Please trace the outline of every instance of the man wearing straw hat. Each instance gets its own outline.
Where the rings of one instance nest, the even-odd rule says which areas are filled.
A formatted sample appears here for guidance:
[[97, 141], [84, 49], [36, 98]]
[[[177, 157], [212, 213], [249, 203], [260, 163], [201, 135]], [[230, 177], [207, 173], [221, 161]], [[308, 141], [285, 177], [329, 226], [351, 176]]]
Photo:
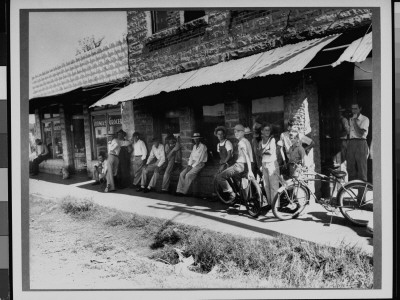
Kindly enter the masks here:
[[188, 165], [180, 174], [176, 192], [177, 195], [180, 196], [187, 194], [191, 184], [201, 170], [205, 165], [208, 159], [207, 148], [204, 144], [200, 142], [201, 137], [200, 133], [194, 133], [192, 137], [194, 144], [192, 151], [189, 158]]
[[236, 196], [229, 184], [227, 180], [237, 174], [239, 174], [245, 171], [248, 171], [248, 178], [254, 178], [254, 174], [252, 171], [252, 166], [253, 158], [251, 145], [249, 141], [244, 137], [245, 129], [243, 125], [239, 124], [234, 127], [234, 133], [239, 142], [238, 145], [238, 157], [235, 164], [225, 170], [217, 175], [217, 180], [222, 188], [224, 193], [230, 193], [229, 199], [230, 201], [234, 200]]

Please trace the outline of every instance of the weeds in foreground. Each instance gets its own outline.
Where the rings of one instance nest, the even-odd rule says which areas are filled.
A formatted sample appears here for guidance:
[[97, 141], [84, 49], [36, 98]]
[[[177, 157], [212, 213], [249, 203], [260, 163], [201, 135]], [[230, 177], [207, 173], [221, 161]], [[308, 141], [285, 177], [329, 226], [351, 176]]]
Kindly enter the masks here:
[[96, 208], [92, 200], [86, 198], [82, 199], [77, 199], [73, 197], [67, 196], [62, 200], [61, 207], [64, 212], [65, 213], [70, 215], [74, 217], [84, 219], [89, 217], [92, 216], [95, 209]]
[[[147, 241], [152, 253], [149, 258], [175, 265], [179, 260], [175, 248], [181, 249], [185, 257], [193, 256], [196, 264], [190, 269], [203, 273], [213, 272], [224, 278], [232, 278], [239, 275], [249, 277], [256, 276], [266, 283], [264, 287], [306, 288], [373, 288], [373, 259], [364, 253], [360, 248], [350, 247], [346, 245], [336, 248], [321, 245], [282, 235], [270, 240], [264, 239], [253, 239], [215, 232], [197, 227], [167, 221], [160, 219], [115, 211], [113, 215], [107, 214], [108, 219], [104, 223], [108, 226], [121, 226], [135, 231]], [[94, 208], [90, 201], [75, 202], [71, 200], [63, 202], [63, 211], [70, 214], [83, 215], [93, 212]], [[98, 251], [104, 250], [99, 247]]]

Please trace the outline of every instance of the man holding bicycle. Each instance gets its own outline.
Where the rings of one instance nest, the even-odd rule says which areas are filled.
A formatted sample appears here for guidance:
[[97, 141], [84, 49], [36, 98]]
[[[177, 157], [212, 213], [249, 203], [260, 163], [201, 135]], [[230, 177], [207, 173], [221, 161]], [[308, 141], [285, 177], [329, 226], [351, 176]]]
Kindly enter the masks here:
[[253, 160], [252, 150], [250, 142], [244, 137], [244, 131], [245, 129], [243, 125], [239, 124], [234, 127], [234, 131], [235, 137], [239, 140], [238, 147], [238, 158], [234, 165], [233, 165], [217, 175], [216, 179], [220, 185], [224, 193], [230, 193], [229, 201], [233, 201], [236, 196], [229, 184], [227, 180], [232, 177], [245, 171], [248, 171], [248, 178], [254, 178], [254, 175], [252, 171], [251, 164]]

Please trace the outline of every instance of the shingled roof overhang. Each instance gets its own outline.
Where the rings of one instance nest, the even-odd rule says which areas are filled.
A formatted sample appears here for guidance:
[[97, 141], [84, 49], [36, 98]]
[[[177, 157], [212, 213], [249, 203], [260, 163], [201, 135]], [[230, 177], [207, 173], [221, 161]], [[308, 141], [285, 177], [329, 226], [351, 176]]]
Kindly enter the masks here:
[[88, 106], [92, 105], [94, 103], [103, 97], [121, 88], [125, 85], [125, 80], [117, 80], [119, 81], [108, 82], [103, 84], [99, 84], [84, 86], [73, 90], [68, 92], [55, 95], [41, 97], [31, 98], [29, 101], [29, 113], [32, 114], [34, 113], [35, 109], [57, 104], [62, 104], [66, 106], [76, 104], [84, 104]]

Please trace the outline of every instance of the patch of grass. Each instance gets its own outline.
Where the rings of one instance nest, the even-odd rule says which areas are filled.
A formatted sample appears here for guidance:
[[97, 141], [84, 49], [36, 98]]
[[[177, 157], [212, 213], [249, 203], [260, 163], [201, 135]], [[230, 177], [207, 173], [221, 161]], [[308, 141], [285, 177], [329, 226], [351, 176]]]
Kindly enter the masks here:
[[68, 196], [63, 199], [61, 203], [61, 207], [64, 212], [65, 213], [71, 215], [71, 216], [84, 219], [89, 217], [92, 216], [95, 209], [96, 208], [92, 200], [86, 198], [82, 199], [78, 199], [73, 197]]
[[[181, 249], [185, 257], [193, 256], [195, 263], [190, 269], [203, 273], [212, 271], [222, 278], [235, 278], [239, 275], [248, 278], [261, 278], [264, 287], [306, 288], [373, 288], [373, 259], [359, 248], [351, 247], [344, 244], [337, 248], [321, 245], [282, 235], [270, 240], [261, 238], [255, 239], [226, 234], [151, 217], [142, 216], [135, 214], [114, 211], [103, 215], [107, 220], [103, 223], [108, 226], [122, 226], [127, 229], [135, 231], [136, 236], [148, 245], [151, 250], [150, 258], [172, 264], [179, 263], [179, 257], [174, 248]], [[73, 202], [73, 212], [79, 214], [78, 205]], [[95, 249], [95, 251], [106, 251], [110, 249]]]
[[170, 223], [161, 230], [159, 234], [154, 236], [153, 248], [160, 248], [151, 258], [164, 260], [172, 264], [178, 263], [178, 257], [174, 248], [184, 249], [185, 257], [192, 255], [199, 271], [206, 273], [217, 267], [223, 272], [224, 268], [230, 274], [232, 269], [239, 270], [244, 274], [252, 274], [256, 273], [262, 278], [282, 282], [284, 287], [319, 287], [342, 288], [346, 287], [359, 288], [373, 288], [373, 259], [367, 255], [360, 249], [344, 245], [338, 248], [328, 247], [282, 235], [272, 240], [260, 239], [252, 239], [225, 234], [183, 225]]

